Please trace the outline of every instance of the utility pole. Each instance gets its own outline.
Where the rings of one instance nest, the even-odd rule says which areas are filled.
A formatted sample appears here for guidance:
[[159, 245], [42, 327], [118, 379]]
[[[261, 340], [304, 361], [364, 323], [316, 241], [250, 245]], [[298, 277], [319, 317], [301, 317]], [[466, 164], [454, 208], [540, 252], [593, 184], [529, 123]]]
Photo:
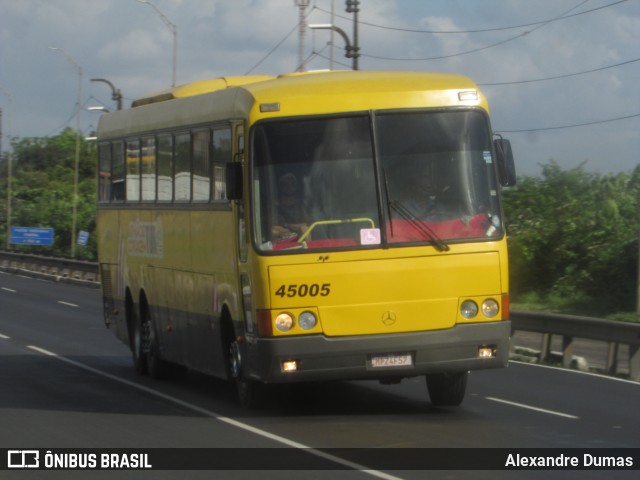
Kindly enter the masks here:
[[78, 74], [78, 84], [76, 108], [76, 138], [75, 155], [74, 182], [72, 212], [71, 252], [71, 257], [75, 259], [76, 253], [76, 238], [77, 216], [79, 170], [80, 145], [81, 129], [80, 117], [82, 98], [82, 87], [83, 71], [80, 65], [63, 49], [55, 47], [50, 47], [53, 51], [58, 51], [64, 55], [68, 61], [76, 70]]
[[359, 70], [359, 53], [358, 28], [358, 24], [359, 0], [346, 0], [346, 13], [354, 13], [353, 22], [353, 45], [351, 50], [350, 55], [352, 59], [352, 65], [353, 70]]
[[[6, 250], [10, 249], [11, 228], [12, 212], [12, 155], [13, 149], [11, 143], [13, 108], [13, 98], [0, 84], [0, 91], [9, 99], [9, 126], [8, 130], [9, 146], [7, 161], [7, 201], [6, 214], [7, 218], [6, 223]], [[0, 147], [0, 155], [2, 150]]]
[[304, 48], [306, 32], [305, 12], [310, 3], [310, 0], [294, 0], [295, 4], [299, 9], [299, 35], [298, 58], [298, 64], [296, 70], [300, 72], [305, 71], [304, 62]]
[[148, 0], [137, 0], [138, 2], [149, 5], [160, 17], [170, 31], [173, 37], [172, 70], [172, 87], [176, 86], [177, 55], [177, 28], [176, 24], [171, 21], [161, 10]]

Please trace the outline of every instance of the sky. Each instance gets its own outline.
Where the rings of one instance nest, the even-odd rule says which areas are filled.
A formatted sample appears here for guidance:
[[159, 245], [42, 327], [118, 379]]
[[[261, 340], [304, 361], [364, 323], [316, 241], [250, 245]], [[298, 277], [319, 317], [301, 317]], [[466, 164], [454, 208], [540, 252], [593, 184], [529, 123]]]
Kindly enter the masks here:
[[[640, 0], [360, 0], [358, 19], [359, 69], [369, 70], [443, 71], [468, 75], [480, 86], [490, 102], [493, 130], [511, 140], [519, 175], [539, 176], [542, 165], [555, 161], [565, 170], [583, 165], [586, 170], [604, 174], [630, 171], [640, 163]], [[108, 84], [89, 81], [93, 78], [109, 79], [123, 94], [126, 109], [136, 97], [172, 86], [174, 24], [177, 35], [176, 84], [230, 75], [263, 74], [277, 75], [297, 70], [302, 57], [304, 70], [350, 69], [353, 63], [344, 56], [345, 41], [337, 34], [331, 47], [331, 31], [306, 29], [301, 39], [299, 29], [300, 9], [294, 0], [146, 0], [0, 0], [0, 106], [2, 110], [3, 151], [8, 149], [7, 137], [43, 137], [55, 135], [67, 127], [77, 128], [76, 106], [79, 92], [81, 100], [80, 129], [89, 136], [98, 123], [100, 113], [86, 110], [90, 105], [116, 109]], [[310, 0], [304, 12], [306, 24], [334, 24], [354, 40], [353, 14], [345, 11], [345, 0]]]

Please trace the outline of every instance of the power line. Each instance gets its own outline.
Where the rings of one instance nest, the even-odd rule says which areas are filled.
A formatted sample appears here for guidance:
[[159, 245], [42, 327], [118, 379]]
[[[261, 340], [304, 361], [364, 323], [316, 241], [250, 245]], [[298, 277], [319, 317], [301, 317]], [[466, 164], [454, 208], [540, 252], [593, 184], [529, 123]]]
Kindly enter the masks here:
[[[77, 107], [74, 106], [74, 108], [72, 112], [68, 118], [62, 124], [45, 135], [45, 137], [50, 137], [57, 132], [61, 132], [65, 130], [63, 129], [69, 128], [72, 120], [77, 114]], [[96, 97], [90, 97], [83, 101], [80, 107], [80, 110], [84, 110], [87, 106], [90, 101]]]
[[[399, 58], [376, 56], [364, 54], [360, 55], [364, 57], [392, 61], [423, 61], [443, 59], [475, 53], [495, 47], [509, 42], [525, 36], [568, 14], [568, 13], [585, 4], [588, 0], [583, 0], [582, 2], [556, 17], [539, 24], [534, 28], [517, 35], [495, 43], [470, 50], [453, 54], [439, 56], [435, 57], [419, 58]], [[620, 0], [624, 2], [628, 0]]]
[[[480, 33], [500, 31], [523, 28], [571, 18], [577, 16], [600, 10], [626, 2], [627, 0], [620, 0], [613, 3], [599, 7], [569, 15], [567, 14], [561, 16], [546, 20], [512, 26], [502, 27], [495, 27], [484, 29], [456, 30], [427, 30], [411, 29], [381, 25], [367, 22], [360, 21], [359, 23], [366, 26], [388, 30], [410, 33], [443, 34], [459, 34]], [[336, 17], [347, 20], [351, 20], [348, 17], [340, 15], [334, 14]], [[314, 7], [325, 13], [332, 13], [320, 7]]]
[[276, 44], [266, 55], [251, 68], [244, 75], [248, 75], [260, 65], [271, 55], [295, 32], [298, 30], [299, 23], [296, 23], [293, 29], [288, 32], [281, 41]]
[[525, 80], [504, 82], [478, 83], [479, 86], [498, 86], [520, 84], [531, 83], [565, 78], [587, 74], [605, 70], [608, 69], [622, 66], [636, 62], [640, 61], [640, 58], [631, 60], [612, 65], [606, 66], [584, 71], [550, 77], [529, 80]]
[[[299, 29], [301, 19], [296, 24], [293, 29], [292, 29], [257, 63], [244, 74], [248, 75], [260, 65], [281, 46], [291, 35]], [[318, 7], [314, 7], [310, 11], [304, 18], [304, 20]]]
[[[335, 59], [333, 59], [333, 63], [341, 66], [346, 68], [347, 69], [351, 70], [352, 66]], [[321, 54], [322, 51], [318, 52], [314, 52], [314, 55], [325, 60], [330, 61], [331, 61], [331, 59], [325, 55]]]
[[588, 126], [607, 123], [612, 122], [620, 121], [636, 117], [640, 117], [640, 113], [614, 118], [603, 120], [596, 121], [577, 124], [550, 127], [540, 128], [527, 129], [505, 130], [496, 130], [497, 133], [519, 133], [532, 132], [545, 131], [565, 129], [572, 128]]

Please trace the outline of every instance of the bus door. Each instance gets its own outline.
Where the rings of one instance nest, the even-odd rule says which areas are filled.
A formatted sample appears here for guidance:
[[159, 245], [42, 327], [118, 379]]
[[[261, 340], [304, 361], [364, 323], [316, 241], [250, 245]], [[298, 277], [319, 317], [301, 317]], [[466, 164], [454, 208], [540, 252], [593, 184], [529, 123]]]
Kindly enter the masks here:
[[[238, 271], [241, 293], [242, 291], [242, 306], [244, 313], [242, 316], [245, 319], [244, 330], [251, 335], [253, 328], [251, 309], [252, 307], [251, 296], [251, 287], [250, 276], [247, 261], [249, 239], [247, 234], [246, 211], [244, 207], [244, 197], [241, 192], [230, 192], [229, 197], [231, 201], [237, 200], [236, 203], [234, 224], [236, 225], [237, 256], [238, 262]], [[227, 182], [229, 183], [242, 184], [241, 189], [245, 188], [242, 172], [246, 169], [245, 154], [245, 147], [244, 124], [240, 123], [233, 126], [235, 151], [233, 158], [234, 168], [237, 178], [235, 182]]]

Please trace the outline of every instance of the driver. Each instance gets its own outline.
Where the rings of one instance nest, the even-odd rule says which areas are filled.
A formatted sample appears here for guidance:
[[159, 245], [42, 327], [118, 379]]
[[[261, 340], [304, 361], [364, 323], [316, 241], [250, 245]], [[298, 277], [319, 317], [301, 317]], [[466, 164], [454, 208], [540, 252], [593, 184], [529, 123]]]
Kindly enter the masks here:
[[295, 175], [291, 173], [288, 173], [279, 178], [278, 185], [277, 214], [277, 220], [271, 231], [274, 240], [285, 239], [295, 235], [301, 236], [308, 228], [307, 215], [304, 208], [303, 203], [299, 189], [298, 181]]
[[403, 203], [404, 205], [415, 218], [424, 219], [431, 213], [435, 211], [438, 201], [436, 194], [437, 190], [431, 174], [429, 172], [423, 171], [412, 177], [411, 178], [408, 190], [408, 197]]

